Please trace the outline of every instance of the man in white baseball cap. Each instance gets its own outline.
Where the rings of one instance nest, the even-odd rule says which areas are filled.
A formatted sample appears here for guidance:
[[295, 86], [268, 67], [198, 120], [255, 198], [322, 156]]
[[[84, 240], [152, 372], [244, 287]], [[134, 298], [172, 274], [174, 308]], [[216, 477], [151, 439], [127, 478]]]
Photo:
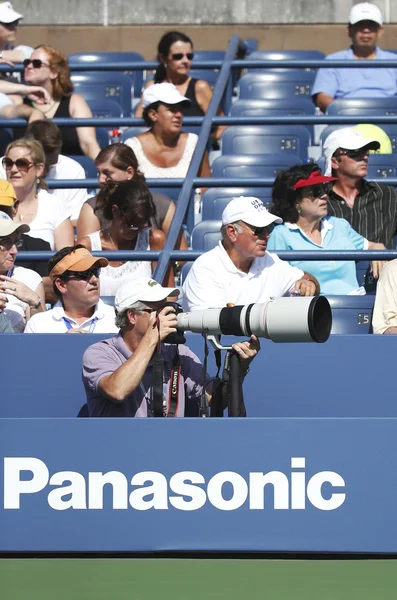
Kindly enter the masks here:
[[0, 2], [0, 58], [4, 62], [10, 63], [21, 62], [25, 59], [30, 57], [33, 52], [33, 48], [22, 45], [15, 46], [17, 31], [19, 21], [23, 19], [23, 15], [14, 10], [11, 2]]
[[326, 139], [323, 146], [323, 153], [325, 160], [325, 174], [337, 177], [328, 196], [328, 215], [346, 219], [357, 232], [367, 239], [377, 243], [382, 243], [387, 248], [393, 248], [393, 238], [397, 231], [397, 193], [394, 187], [365, 180], [368, 172], [368, 155], [370, 150], [378, 150], [380, 146], [378, 141], [365, 139], [355, 128], [347, 127], [333, 131]]
[[[379, 68], [375, 70], [371, 68], [325, 68], [318, 71], [312, 90], [312, 97], [317, 106], [324, 112], [329, 104], [336, 98], [371, 98], [397, 96], [397, 68]], [[384, 31], [381, 11], [375, 4], [365, 2], [354, 5], [350, 12], [347, 31], [352, 43], [349, 49], [327, 55], [326, 60], [361, 60], [396, 59], [396, 55], [391, 52], [384, 51], [378, 47], [378, 43], [382, 36]]]
[[[167, 297], [174, 301], [179, 294], [179, 289], [163, 287], [153, 279], [143, 278], [123, 284], [115, 296], [116, 324], [120, 329], [119, 335], [90, 346], [83, 355], [83, 381], [86, 392], [89, 415], [110, 417], [197, 416], [199, 403], [203, 387], [203, 368], [197, 356], [184, 344], [167, 343], [166, 337], [176, 332], [177, 322], [175, 307], [167, 304]], [[233, 347], [239, 355], [242, 373], [247, 372], [249, 364], [260, 349], [257, 338], [248, 341], [235, 343]], [[160, 347], [163, 369], [158, 385], [158, 356], [153, 356]]]
[[268, 301], [272, 297], [278, 297], [296, 293], [305, 296], [309, 296], [319, 293], [319, 285], [315, 278], [266, 251], [269, 230], [274, 224], [282, 223], [282, 219], [270, 213], [260, 199], [252, 197], [238, 197], [231, 200], [223, 211], [220, 233], [222, 238], [217, 246], [196, 259], [183, 286], [183, 304], [185, 309], [190, 311], [214, 307], [222, 307], [228, 304], [241, 305]]

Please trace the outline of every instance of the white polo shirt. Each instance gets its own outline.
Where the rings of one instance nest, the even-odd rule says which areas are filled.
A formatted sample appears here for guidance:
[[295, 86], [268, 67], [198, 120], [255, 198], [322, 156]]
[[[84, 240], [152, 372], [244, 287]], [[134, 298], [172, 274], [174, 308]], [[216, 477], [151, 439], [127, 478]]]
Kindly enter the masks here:
[[224, 307], [228, 303], [239, 305], [269, 301], [271, 297], [279, 297], [287, 295], [297, 280], [301, 279], [304, 274], [302, 270], [292, 266], [287, 262], [281, 260], [274, 254], [267, 252], [263, 257], [255, 258], [248, 273], [239, 270], [232, 261], [220, 241], [217, 247], [199, 257], [194, 263], [189, 272], [183, 287], [183, 309], [189, 311], [209, 308]]
[[[73, 221], [78, 219], [82, 206], [89, 197], [86, 188], [79, 188], [75, 189], [52, 189], [48, 192], [53, 196], [59, 198], [67, 209], [68, 214]], [[58, 162], [50, 168], [47, 179], [55, 179], [60, 180], [73, 179], [85, 179], [86, 177], [84, 168], [75, 160], [63, 155], [59, 155]], [[6, 175], [2, 163], [2, 159], [0, 159], [0, 179], [6, 179]]]
[[[115, 312], [113, 307], [105, 304], [102, 300], [99, 300], [95, 308], [94, 314], [82, 324], [77, 324], [74, 320], [67, 316], [60, 302], [55, 305], [53, 309], [42, 313], [38, 313], [32, 316], [27, 323], [24, 333], [65, 333], [72, 328], [84, 329], [92, 333], [117, 333], [118, 329], [115, 324]], [[71, 325], [67, 325], [66, 321]]]

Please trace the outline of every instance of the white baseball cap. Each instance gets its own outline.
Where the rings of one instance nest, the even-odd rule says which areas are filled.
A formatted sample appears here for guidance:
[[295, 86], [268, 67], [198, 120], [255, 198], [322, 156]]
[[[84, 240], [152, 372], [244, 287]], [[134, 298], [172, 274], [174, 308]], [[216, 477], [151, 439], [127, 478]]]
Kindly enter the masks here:
[[150, 278], [141, 278], [134, 281], [130, 281], [121, 286], [118, 290], [115, 297], [115, 310], [119, 313], [131, 307], [136, 302], [156, 302], [164, 300], [168, 297], [171, 296], [177, 297], [180, 293], [177, 288], [167, 288], [162, 286], [156, 281]]
[[21, 233], [25, 233], [31, 230], [28, 224], [19, 224], [14, 222], [7, 214], [0, 210], [0, 237], [5, 237], [17, 231]]
[[366, 147], [373, 150], [378, 150], [380, 147], [380, 143], [376, 140], [371, 140], [365, 139], [354, 127], [346, 127], [333, 131], [326, 139], [323, 146], [323, 155], [325, 159], [325, 175], [330, 176], [332, 172], [331, 160], [333, 155], [338, 148], [349, 150], [354, 150]]
[[4, 23], [8, 24], [23, 19], [23, 15], [16, 12], [13, 8], [12, 4], [9, 2], [2, 2], [0, 5], [0, 23]]
[[178, 104], [182, 104], [185, 106], [190, 106], [191, 102], [188, 98], [180, 94], [180, 93], [174, 84], [166, 82], [162, 83], [154, 84], [153, 85], [145, 89], [143, 93], [142, 103], [142, 107], [145, 108], [156, 102], [160, 102], [171, 105]]
[[232, 199], [225, 208], [222, 214], [222, 225], [227, 225], [241, 220], [250, 225], [257, 227], [265, 227], [273, 223], [281, 223], [284, 221], [279, 217], [274, 215], [267, 210], [260, 198], [240, 196]]
[[349, 19], [349, 23], [353, 25], [361, 21], [372, 21], [376, 23], [381, 26], [383, 25], [382, 15], [380, 9], [374, 4], [365, 2], [363, 3], [355, 4], [352, 8], [350, 12]]

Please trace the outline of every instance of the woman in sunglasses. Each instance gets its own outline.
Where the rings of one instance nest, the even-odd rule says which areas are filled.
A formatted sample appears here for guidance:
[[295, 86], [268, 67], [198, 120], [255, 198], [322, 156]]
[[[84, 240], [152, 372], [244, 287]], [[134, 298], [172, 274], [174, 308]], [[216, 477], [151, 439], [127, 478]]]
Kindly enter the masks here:
[[[78, 242], [91, 251], [101, 251], [134, 250], [142, 252], [148, 250], [160, 250], [164, 247], [165, 239], [165, 234], [159, 230], [151, 229], [150, 221], [155, 214], [155, 208], [151, 194], [145, 183], [141, 181], [131, 180], [122, 182], [110, 182], [98, 193], [98, 202], [103, 211], [103, 215], [107, 223], [106, 227], [83, 238]], [[120, 261], [109, 261], [109, 265], [101, 270], [100, 278], [101, 284], [101, 296], [115, 296], [118, 289], [127, 280], [152, 276], [152, 266], [150, 261], [138, 260]], [[173, 277], [169, 273], [168, 280], [173, 283]]]
[[[70, 78], [70, 72], [66, 56], [50, 46], [41, 45], [35, 49], [30, 59], [24, 60], [24, 81], [30, 85], [39, 85], [46, 89], [50, 96], [49, 100], [45, 99], [39, 99], [35, 101], [25, 99], [25, 103], [41, 111], [45, 118], [92, 118], [92, 112], [83, 97], [73, 92], [73, 85]], [[63, 139], [62, 152], [66, 155], [87, 155], [94, 159], [100, 150], [96, 137], [95, 128], [91, 127], [74, 128], [70, 127], [60, 127]]]
[[[271, 212], [284, 219], [284, 224], [276, 226], [271, 233], [268, 243], [268, 250], [276, 252], [282, 250], [359, 250], [376, 250], [385, 249], [383, 244], [368, 241], [354, 230], [346, 220], [327, 215], [328, 209], [327, 204], [329, 191], [335, 178], [322, 175], [317, 164], [307, 164], [294, 166], [278, 174], [273, 185]], [[359, 288], [354, 261], [306, 261], [290, 261], [291, 265], [298, 267], [313, 274], [320, 283], [321, 292], [328, 295], [365, 294], [364, 288]], [[378, 277], [384, 262], [374, 261], [372, 267], [374, 278]]]
[[4, 311], [10, 320], [14, 332], [23, 332], [27, 321], [33, 314], [43, 311], [45, 306], [43, 282], [41, 278], [35, 271], [19, 266], [15, 266], [15, 262], [18, 251], [22, 244], [22, 234], [29, 231], [29, 225], [16, 223], [5, 213], [0, 210], [0, 312]]
[[34, 140], [22, 138], [13, 142], [7, 147], [3, 161], [3, 166], [5, 170], [7, 179], [12, 185], [15, 191], [17, 199], [14, 221], [29, 224], [31, 236], [47, 241], [53, 249], [57, 250], [73, 244], [73, 230], [70, 219], [70, 212], [60, 199], [46, 192], [47, 186], [43, 178], [45, 159], [44, 152], [40, 143]]

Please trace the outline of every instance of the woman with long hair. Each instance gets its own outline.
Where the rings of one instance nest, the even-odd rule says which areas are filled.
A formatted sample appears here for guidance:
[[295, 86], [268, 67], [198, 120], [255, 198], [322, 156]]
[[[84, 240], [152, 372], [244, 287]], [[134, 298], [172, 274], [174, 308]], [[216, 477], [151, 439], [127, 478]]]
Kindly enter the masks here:
[[[24, 102], [41, 111], [46, 118], [92, 118], [92, 112], [83, 97], [73, 92], [73, 85], [70, 78], [70, 72], [66, 56], [51, 46], [39, 45], [34, 51], [30, 59], [24, 60], [24, 81], [30, 85], [40, 86], [46, 89], [50, 95], [50, 99], [41, 98], [34, 101], [25, 98]], [[61, 127], [63, 141], [62, 152], [66, 155], [87, 155], [94, 159], [100, 150], [96, 137], [95, 128], [91, 127]]]
[[[106, 220], [106, 227], [84, 237], [78, 241], [90, 251], [144, 250], [160, 250], [164, 247], [165, 235], [161, 230], [151, 229], [150, 221], [155, 214], [155, 208], [150, 191], [144, 182], [130, 179], [132, 180], [117, 182], [110, 181], [98, 194], [98, 206]], [[101, 285], [101, 296], [114, 296], [121, 285], [127, 280], [143, 277], [151, 277], [154, 266], [149, 261], [135, 260], [133, 261], [110, 261], [108, 266], [102, 269], [100, 277]], [[169, 273], [166, 281], [166, 285], [173, 285], [173, 275]]]
[[48, 242], [52, 249], [59, 250], [65, 246], [73, 245], [73, 230], [68, 209], [60, 199], [50, 195], [47, 191], [47, 185], [43, 177], [45, 165], [45, 156], [41, 144], [35, 140], [21, 138], [8, 145], [3, 162], [3, 166], [5, 170], [7, 179], [13, 186], [17, 199], [15, 214], [13, 218], [15, 222], [28, 224], [30, 228], [30, 235]]

